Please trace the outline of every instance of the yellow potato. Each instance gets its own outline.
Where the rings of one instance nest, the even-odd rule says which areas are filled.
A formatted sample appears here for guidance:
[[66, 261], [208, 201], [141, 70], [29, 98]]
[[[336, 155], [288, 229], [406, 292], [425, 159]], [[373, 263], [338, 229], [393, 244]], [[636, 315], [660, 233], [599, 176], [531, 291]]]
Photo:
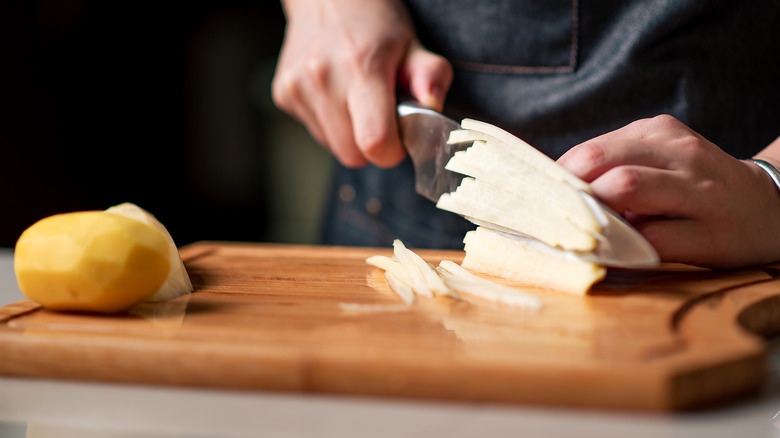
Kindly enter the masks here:
[[24, 294], [48, 309], [57, 310], [114, 313], [125, 310], [147, 299], [161, 287], [171, 269], [168, 242], [160, 230], [144, 222], [119, 215], [95, 211], [86, 211], [54, 215], [40, 220], [23, 232], [16, 244], [14, 256], [14, 267], [19, 287]]
[[185, 267], [180, 257], [176, 244], [168, 231], [163, 224], [147, 211], [134, 204], [128, 202], [108, 208], [104, 213], [116, 214], [138, 220], [159, 230], [165, 236], [168, 243], [168, 247], [170, 271], [163, 285], [147, 300], [152, 301], [165, 301], [191, 292], [193, 288]]

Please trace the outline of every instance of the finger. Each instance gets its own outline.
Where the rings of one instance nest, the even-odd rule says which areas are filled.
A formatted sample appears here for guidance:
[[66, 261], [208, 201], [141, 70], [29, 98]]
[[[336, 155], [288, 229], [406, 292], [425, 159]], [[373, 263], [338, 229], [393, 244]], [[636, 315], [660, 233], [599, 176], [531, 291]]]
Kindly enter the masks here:
[[590, 183], [595, 195], [603, 202], [617, 212], [626, 212], [646, 216], [689, 217], [693, 216], [700, 201], [691, 190], [692, 186], [680, 171], [675, 171], [639, 166], [620, 166], [609, 170]]
[[406, 154], [401, 144], [398, 129], [396, 111], [396, 102], [394, 93], [395, 85], [395, 73], [389, 79], [387, 75], [374, 75], [364, 79], [362, 83], [354, 85], [349, 91], [347, 98], [348, 113], [351, 117], [354, 140], [356, 147], [368, 161], [379, 167], [393, 167], [402, 161]]
[[[645, 119], [634, 122], [619, 129], [602, 135], [573, 147], [558, 159], [558, 163], [585, 181], [589, 182], [597, 178], [602, 174], [612, 168], [625, 165], [634, 165], [661, 168], [670, 167], [670, 159], [675, 155], [669, 153], [668, 147], [672, 144], [671, 139], [681, 123], [670, 116], [659, 116], [652, 119]], [[665, 131], [666, 126], [674, 126], [674, 130]]]
[[566, 152], [557, 162], [581, 179], [587, 182], [591, 182], [612, 168], [629, 165], [663, 168], [667, 161], [656, 148], [646, 147], [639, 141], [632, 139], [625, 138], [615, 133], [610, 133], [578, 145]]
[[714, 246], [712, 237], [700, 221], [689, 219], [662, 220], [648, 221], [637, 225], [637, 229], [654, 248], [662, 261], [683, 263], [709, 267], [716, 267], [716, 258], [719, 253]]
[[417, 42], [411, 45], [402, 69], [402, 74], [408, 81], [410, 91], [415, 99], [424, 106], [438, 111], [442, 111], [446, 96], [453, 79], [453, 70], [451, 64], [444, 58], [427, 50]]
[[299, 98], [295, 100], [297, 114], [306, 121], [307, 127], [317, 133], [321, 143], [327, 147], [342, 164], [348, 167], [360, 167], [366, 164], [366, 160], [354, 141], [352, 123], [348, 108], [339, 85], [329, 64], [313, 57], [305, 66], [304, 78], [297, 90], [300, 94]]
[[366, 158], [356, 144], [353, 134], [353, 127], [349, 110], [346, 104], [337, 102], [330, 99], [323, 99], [318, 102], [315, 112], [317, 119], [321, 121], [320, 125], [324, 136], [327, 147], [333, 154], [344, 166], [354, 168], [362, 167], [367, 164]]
[[313, 109], [309, 105], [307, 100], [303, 98], [304, 94], [301, 90], [303, 87], [297, 79], [288, 75], [277, 74], [274, 78], [272, 84], [272, 97], [276, 106], [303, 124], [309, 132], [312, 137], [321, 145], [328, 147], [325, 136]]

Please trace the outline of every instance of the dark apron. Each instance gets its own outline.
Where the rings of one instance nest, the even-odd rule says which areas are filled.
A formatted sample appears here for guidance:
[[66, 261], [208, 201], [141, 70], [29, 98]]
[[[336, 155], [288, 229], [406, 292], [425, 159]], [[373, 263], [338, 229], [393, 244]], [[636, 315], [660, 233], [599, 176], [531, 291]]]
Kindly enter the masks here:
[[[444, 112], [457, 120], [469, 116], [509, 130], [555, 159], [574, 145], [637, 120], [665, 113], [671, 114], [737, 158], [748, 158], [780, 136], [780, 1], [611, 0], [407, 0], [422, 43], [431, 50], [448, 58], [456, 70]], [[339, 168], [323, 237], [326, 244], [387, 246], [397, 237], [412, 247], [461, 248], [464, 233], [475, 226], [450, 213], [437, 210], [434, 204], [414, 193], [413, 174], [409, 160], [390, 171], [369, 166], [361, 169]]]

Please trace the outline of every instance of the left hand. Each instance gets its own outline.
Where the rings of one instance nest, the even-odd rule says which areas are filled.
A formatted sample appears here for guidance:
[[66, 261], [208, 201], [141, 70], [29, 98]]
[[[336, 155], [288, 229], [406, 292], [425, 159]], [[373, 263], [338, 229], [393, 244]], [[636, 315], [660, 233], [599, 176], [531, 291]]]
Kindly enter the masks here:
[[678, 262], [720, 269], [726, 269], [760, 265], [780, 260], [780, 194], [768, 175], [753, 163], [741, 161], [729, 155], [673, 117], [665, 115], [638, 121], [574, 147], [561, 157], [557, 162], [590, 184], [597, 198], [629, 220], [657, 251], [663, 261]]

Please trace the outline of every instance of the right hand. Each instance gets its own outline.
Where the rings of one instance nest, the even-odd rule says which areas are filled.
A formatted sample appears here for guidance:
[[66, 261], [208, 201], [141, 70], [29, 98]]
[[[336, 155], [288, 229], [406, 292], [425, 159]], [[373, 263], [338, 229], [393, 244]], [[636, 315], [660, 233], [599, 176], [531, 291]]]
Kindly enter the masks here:
[[288, 0], [284, 2], [287, 21], [284, 41], [272, 85], [272, 95], [276, 105], [303, 123], [315, 139], [330, 150], [346, 167], [361, 167], [369, 162], [381, 167], [396, 166], [405, 156], [398, 132], [396, 109], [396, 85], [408, 90], [422, 105], [440, 111], [453, 77], [452, 67], [444, 58], [423, 48], [416, 37], [411, 20], [401, 0]]

